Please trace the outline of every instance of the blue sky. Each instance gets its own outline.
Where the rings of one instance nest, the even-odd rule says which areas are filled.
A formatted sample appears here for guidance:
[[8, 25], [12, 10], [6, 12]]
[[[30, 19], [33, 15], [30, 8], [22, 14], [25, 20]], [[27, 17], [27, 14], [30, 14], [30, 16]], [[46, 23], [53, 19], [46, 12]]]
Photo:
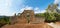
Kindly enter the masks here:
[[[18, 14], [16, 13], [22, 13], [24, 10], [29, 9], [27, 10], [31, 9], [34, 10], [35, 13], [44, 13], [46, 8], [47, 8], [49, 4], [53, 4], [51, 3], [58, 4], [56, 3], [60, 4], [60, 0], [0, 0], [0, 15], [3, 15], [10, 16], [14, 15], [14, 13]], [[60, 6], [59, 7], [60, 9]]]

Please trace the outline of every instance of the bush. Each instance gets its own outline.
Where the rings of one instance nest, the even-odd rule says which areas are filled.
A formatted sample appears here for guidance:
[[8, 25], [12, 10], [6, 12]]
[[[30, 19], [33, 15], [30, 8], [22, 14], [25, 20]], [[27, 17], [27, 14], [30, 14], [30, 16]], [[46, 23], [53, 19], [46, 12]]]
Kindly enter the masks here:
[[2, 16], [4, 17], [0, 18], [0, 27], [4, 26], [5, 25], [10, 23], [9, 18], [9, 17]]
[[38, 13], [40, 14], [35, 14], [36, 17], [41, 17], [39, 16], [45, 17], [44, 13]]
[[45, 22], [55, 22], [56, 20], [56, 18], [55, 18], [54, 14], [50, 13], [45, 13]]
[[60, 14], [54, 13], [55, 18], [56, 16], [56, 21], [60, 21]]

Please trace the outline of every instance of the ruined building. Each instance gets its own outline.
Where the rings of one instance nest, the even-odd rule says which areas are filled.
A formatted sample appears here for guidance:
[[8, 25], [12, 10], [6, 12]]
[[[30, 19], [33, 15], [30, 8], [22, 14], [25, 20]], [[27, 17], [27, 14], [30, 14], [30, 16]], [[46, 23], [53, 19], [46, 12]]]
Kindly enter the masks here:
[[23, 24], [30, 23], [28, 24], [33, 23], [37, 23], [44, 22], [44, 21], [43, 17], [35, 17], [34, 11], [32, 10], [24, 10], [20, 15], [20, 12], [17, 16], [15, 13], [15, 15], [11, 17], [11, 24], [16, 24], [14, 23]]

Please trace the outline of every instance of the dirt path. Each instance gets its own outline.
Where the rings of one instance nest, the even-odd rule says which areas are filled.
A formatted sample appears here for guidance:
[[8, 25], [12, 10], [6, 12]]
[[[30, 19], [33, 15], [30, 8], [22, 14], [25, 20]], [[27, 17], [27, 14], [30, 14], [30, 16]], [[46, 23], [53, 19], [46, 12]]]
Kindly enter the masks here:
[[49, 25], [53, 27], [54, 28], [60, 28], [60, 24], [58, 23], [46, 23]]
[[54, 28], [46, 24], [16, 24], [14, 25], [6, 25], [1, 28]]

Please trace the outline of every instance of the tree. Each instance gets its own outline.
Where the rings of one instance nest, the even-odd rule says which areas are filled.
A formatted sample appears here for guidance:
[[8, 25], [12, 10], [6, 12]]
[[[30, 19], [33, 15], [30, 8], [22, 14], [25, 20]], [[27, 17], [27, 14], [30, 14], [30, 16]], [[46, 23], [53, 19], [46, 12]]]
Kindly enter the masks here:
[[[51, 6], [49, 5], [47, 9], [46, 8], [45, 18], [46, 20], [45, 21], [49, 22], [53, 22], [57, 19], [56, 18], [54, 15], [54, 10], [56, 6], [55, 5]], [[50, 12], [49, 13], [49, 11], [50, 11]]]
[[56, 16], [56, 21], [60, 21], [60, 14], [56, 13], [54, 13], [55, 18]]
[[5, 25], [10, 23], [9, 18], [10, 17], [2, 16], [4, 17], [0, 18], [0, 28]]

